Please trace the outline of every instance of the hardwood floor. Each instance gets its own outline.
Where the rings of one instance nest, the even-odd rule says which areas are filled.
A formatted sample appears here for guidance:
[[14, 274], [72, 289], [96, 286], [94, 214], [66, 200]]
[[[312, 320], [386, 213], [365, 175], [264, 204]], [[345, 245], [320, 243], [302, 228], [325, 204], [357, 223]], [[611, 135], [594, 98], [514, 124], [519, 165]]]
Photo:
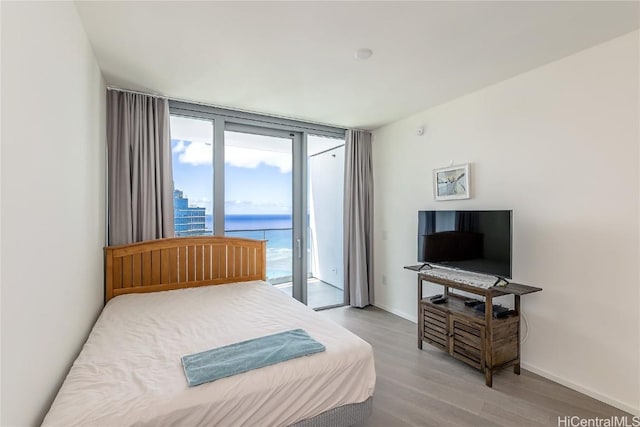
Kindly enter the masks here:
[[584, 418], [609, 418], [613, 416], [628, 416], [628, 422], [632, 423], [632, 416], [615, 408], [539, 376], [523, 369], [520, 376], [514, 374], [511, 368], [494, 374], [493, 389], [484, 386], [484, 375], [441, 351], [425, 343], [423, 351], [418, 349], [416, 343], [416, 324], [374, 307], [362, 309], [340, 307], [319, 312], [325, 316], [355, 333], [373, 346], [377, 377], [372, 417], [358, 427], [431, 426], [507, 426], [558, 426], [558, 417], [577, 416]]

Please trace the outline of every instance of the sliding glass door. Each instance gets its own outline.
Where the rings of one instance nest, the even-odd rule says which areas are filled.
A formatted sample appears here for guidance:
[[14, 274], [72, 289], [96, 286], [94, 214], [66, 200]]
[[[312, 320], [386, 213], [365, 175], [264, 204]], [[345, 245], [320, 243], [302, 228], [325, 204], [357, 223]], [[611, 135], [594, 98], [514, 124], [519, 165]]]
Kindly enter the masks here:
[[267, 240], [267, 281], [280, 289], [293, 296], [293, 181], [293, 137], [289, 135], [255, 128], [230, 125], [224, 133], [225, 178], [225, 235]]
[[267, 281], [290, 296], [314, 308], [343, 305], [342, 215], [344, 152], [344, 133], [333, 128], [312, 125], [322, 132], [310, 132], [305, 123], [176, 102], [171, 102], [171, 130], [173, 158], [175, 236], [190, 236], [212, 234], [267, 240]]

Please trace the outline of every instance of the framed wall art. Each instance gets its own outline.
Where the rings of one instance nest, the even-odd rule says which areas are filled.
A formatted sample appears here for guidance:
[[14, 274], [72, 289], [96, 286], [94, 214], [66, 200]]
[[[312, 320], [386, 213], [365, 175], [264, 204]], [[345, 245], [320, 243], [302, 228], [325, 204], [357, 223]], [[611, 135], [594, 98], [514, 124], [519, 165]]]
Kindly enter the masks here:
[[470, 181], [469, 164], [463, 164], [461, 165], [451, 166], [443, 168], [435, 169], [433, 178], [434, 186], [434, 196], [435, 200], [445, 200], [466, 199], [470, 198], [470, 190], [469, 185]]

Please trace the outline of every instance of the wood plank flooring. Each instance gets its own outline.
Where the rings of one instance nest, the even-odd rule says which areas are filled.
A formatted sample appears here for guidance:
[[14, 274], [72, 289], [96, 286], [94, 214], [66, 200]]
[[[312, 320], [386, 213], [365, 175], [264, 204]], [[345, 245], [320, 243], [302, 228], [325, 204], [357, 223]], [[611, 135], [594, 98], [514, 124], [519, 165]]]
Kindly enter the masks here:
[[322, 311], [321, 314], [355, 333], [373, 346], [377, 377], [372, 417], [358, 427], [443, 426], [468, 426], [472, 427], [495, 426], [515, 427], [524, 426], [558, 426], [558, 416], [578, 416], [584, 418], [607, 417], [628, 415], [628, 421], [632, 423], [632, 416], [615, 408], [539, 376], [523, 369], [520, 376], [513, 374], [512, 368], [494, 373], [493, 388], [484, 386], [484, 375], [441, 351], [425, 343], [422, 351], [418, 349], [416, 343], [416, 324], [372, 306], [364, 309], [342, 307]]

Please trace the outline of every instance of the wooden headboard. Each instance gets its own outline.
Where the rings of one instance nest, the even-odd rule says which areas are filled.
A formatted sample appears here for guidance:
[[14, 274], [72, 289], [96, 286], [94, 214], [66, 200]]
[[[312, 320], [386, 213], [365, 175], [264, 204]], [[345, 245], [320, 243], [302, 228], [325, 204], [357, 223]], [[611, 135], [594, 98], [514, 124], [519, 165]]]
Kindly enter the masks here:
[[105, 302], [116, 296], [129, 293], [142, 293], [255, 280], [266, 280], [266, 241], [212, 236], [190, 237], [168, 238], [105, 248]]

